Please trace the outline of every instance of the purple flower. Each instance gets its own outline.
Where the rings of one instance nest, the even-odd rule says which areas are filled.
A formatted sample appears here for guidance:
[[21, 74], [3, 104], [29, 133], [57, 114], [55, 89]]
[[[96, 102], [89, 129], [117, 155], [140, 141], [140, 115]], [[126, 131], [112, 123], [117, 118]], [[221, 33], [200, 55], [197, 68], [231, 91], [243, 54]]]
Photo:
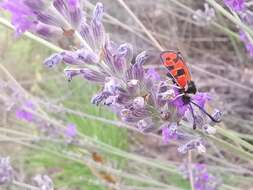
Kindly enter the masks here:
[[12, 15], [12, 24], [15, 26], [16, 30], [16, 34], [19, 35], [24, 32], [30, 29], [36, 25], [37, 23], [35, 19], [35, 15], [34, 13], [29, 6], [26, 5], [23, 0], [5, 0], [1, 5], [1, 7], [9, 11]]
[[95, 82], [101, 83], [105, 81], [106, 75], [103, 75], [103, 73], [93, 70], [86, 68], [65, 68], [64, 73], [65, 71], [65, 74], [69, 81], [71, 81], [73, 77], [80, 75], [81, 75], [86, 79], [90, 81]]
[[199, 92], [193, 96], [192, 100], [202, 108], [204, 109], [205, 103], [211, 100], [211, 96], [207, 93], [199, 93]]
[[34, 116], [31, 112], [25, 110], [25, 108], [27, 108], [33, 110], [35, 109], [34, 105], [31, 103], [33, 102], [27, 101], [22, 107], [17, 109], [16, 112], [16, 117], [19, 119], [26, 120], [24, 121], [30, 122], [34, 121], [35, 117]]
[[174, 88], [175, 96], [176, 96], [173, 101], [170, 102], [177, 110], [178, 115], [182, 117], [184, 116], [186, 111], [189, 109], [187, 104], [184, 103], [181, 96], [177, 96], [180, 95], [178, 91], [178, 89]]
[[44, 65], [49, 66], [47, 67], [52, 67], [58, 64], [63, 60], [63, 56], [61, 54], [57, 53], [56, 53], [54, 54], [53, 54], [48, 58], [44, 61]]
[[250, 37], [246, 34], [248, 33], [245, 33], [242, 29], [240, 32], [240, 38], [241, 40], [244, 44], [246, 49], [251, 57], [253, 57], [253, 45], [249, 38]]
[[12, 166], [11, 167], [9, 159], [8, 157], [4, 158], [5, 157], [0, 157], [0, 185], [2, 185], [7, 184], [11, 182], [14, 176], [14, 172]]
[[217, 190], [220, 184], [216, 178], [208, 172], [207, 167], [205, 164], [195, 164], [195, 165], [193, 169], [194, 186], [196, 190]]
[[206, 151], [206, 149], [202, 142], [202, 139], [196, 139], [192, 140], [188, 142], [187, 143], [182, 145], [178, 147], [178, 152], [183, 153], [181, 154], [186, 154], [188, 151], [196, 149], [198, 153], [205, 153]]
[[[185, 161], [184, 162], [179, 168], [184, 177], [188, 179], [190, 178], [190, 168], [192, 173], [194, 189], [199, 190], [218, 190], [221, 183], [216, 177], [209, 173], [208, 168], [207, 170], [207, 165], [203, 163], [199, 163], [195, 164], [189, 163]], [[190, 167], [191, 164], [191, 168]]]
[[82, 20], [83, 19], [84, 19], [80, 8], [81, 8], [79, 0], [54, 0], [53, 3], [54, 6], [59, 13], [64, 17], [66, 18], [71, 25], [73, 27], [77, 29], [79, 26]]
[[176, 139], [177, 137], [177, 124], [175, 123], [171, 123], [173, 124], [164, 124], [162, 127], [162, 133], [163, 141], [166, 145], [171, 139]]
[[159, 81], [161, 78], [159, 74], [158, 74], [154, 68], [150, 68], [150, 70], [149, 68], [146, 74], [146, 76], [151, 78], [151, 79]]
[[65, 136], [71, 138], [72, 138], [76, 137], [77, 133], [76, 125], [72, 124], [68, 124], [66, 129], [65, 130]]
[[245, 0], [224, 0], [225, 5], [229, 7], [231, 9], [236, 12], [240, 12], [244, 10], [245, 8]]
[[137, 128], [142, 132], [149, 132], [153, 130], [154, 128], [154, 124], [151, 118], [148, 118], [140, 120], [137, 122]]

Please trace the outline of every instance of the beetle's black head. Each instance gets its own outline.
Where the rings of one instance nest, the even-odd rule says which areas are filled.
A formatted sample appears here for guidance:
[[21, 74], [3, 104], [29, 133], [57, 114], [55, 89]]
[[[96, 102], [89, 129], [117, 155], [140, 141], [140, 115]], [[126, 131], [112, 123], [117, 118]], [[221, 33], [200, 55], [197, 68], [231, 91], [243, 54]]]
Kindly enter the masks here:
[[186, 93], [195, 94], [196, 94], [197, 90], [197, 89], [194, 82], [192, 81], [191, 80], [188, 84], [188, 88], [186, 92]]

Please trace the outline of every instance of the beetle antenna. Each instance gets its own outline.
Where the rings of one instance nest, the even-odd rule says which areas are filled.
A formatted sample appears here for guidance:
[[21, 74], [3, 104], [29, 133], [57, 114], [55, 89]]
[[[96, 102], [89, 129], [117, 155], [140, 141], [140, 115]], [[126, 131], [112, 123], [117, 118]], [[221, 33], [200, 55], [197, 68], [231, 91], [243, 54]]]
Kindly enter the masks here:
[[213, 122], [218, 123], [222, 120], [217, 120], [212, 116], [204, 109], [199, 105], [191, 100], [190, 102], [197, 107], [205, 114], [206, 114]]

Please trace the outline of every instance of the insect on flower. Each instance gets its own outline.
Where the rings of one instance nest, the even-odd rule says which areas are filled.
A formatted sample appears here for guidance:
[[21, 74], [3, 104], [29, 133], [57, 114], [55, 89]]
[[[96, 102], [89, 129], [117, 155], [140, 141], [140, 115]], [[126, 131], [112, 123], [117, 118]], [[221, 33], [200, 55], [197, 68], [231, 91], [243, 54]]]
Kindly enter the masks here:
[[189, 108], [191, 112], [193, 119], [193, 129], [196, 129], [196, 118], [193, 109], [192, 104], [197, 107], [205, 114], [214, 122], [220, 122], [220, 120], [217, 120], [212, 116], [203, 108], [192, 100], [190, 94], [196, 94], [197, 90], [196, 86], [191, 77], [190, 71], [187, 66], [180, 52], [170, 51], [165, 51], [160, 54], [160, 57], [163, 64], [169, 71], [167, 74], [168, 77], [172, 79], [173, 83], [177, 86], [174, 86], [178, 89], [179, 93], [180, 94], [176, 96], [175, 99], [180, 98], [182, 98], [182, 100], [185, 105], [189, 105]]

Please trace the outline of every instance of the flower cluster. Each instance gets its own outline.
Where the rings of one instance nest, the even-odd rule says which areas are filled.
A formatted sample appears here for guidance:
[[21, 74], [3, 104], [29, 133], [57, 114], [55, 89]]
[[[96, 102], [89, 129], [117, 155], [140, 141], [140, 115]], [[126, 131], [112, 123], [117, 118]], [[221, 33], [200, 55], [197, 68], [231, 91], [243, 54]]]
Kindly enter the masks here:
[[[243, 22], [250, 28], [253, 29], [253, 13], [251, 8], [247, 5], [245, 0], [224, 0], [224, 2], [228, 8], [229, 7], [232, 11], [237, 12]], [[246, 31], [242, 29], [240, 29], [240, 38], [244, 45], [248, 53], [252, 58], [253, 56], [253, 37]]]
[[[0, 157], [0, 186], [3, 185], [10, 185], [11, 183], [14, 179], [14, 171], [10, 163], [10, 161], [9, 157]], [[34, 178], [34, 182], [36, 183], [36, 187], [37, 187], [42, 190], [52, 190], [54, 189], [54, 185], [52, 180], [49, 176], [45, 175], [36, 175]]]
[[44, 134], [48, 137], [52, 137], [63, 136], [65, 137], [67, 142], [72, 142], [75, 138], [77, 135], [77, 130], [75, 125], [71, 123], [68, 124], [65, 129], [59, 129], [55, 127], [51, 124], [47, 122], [42, 118], [38, 117], [36, 113], [36, 106], [30, 101], [25, 101], [22, 106], [17, 106], [16, 111], [16, 117], [21, 120], [31, 123], [37, 126], [38, 130]]
[[203, 163], [199, 163], [190, 165], [189, 163], [185, 162], [179, 167], [179, 169], [185, 178], [189, 180], [190, 176], [190, 172], [192, 172], [193, 183], [194, 187], [195, 190], [215, 190], [219, 189], [220, 184], [221, 184], [219, 180], [216, 177], [209, 173], [208, 168], [207, 170], [207, 165]]
[[30, 99], [29, 100], [25, 97], [24, 93], [17, 88], [15, 88], [15, 85], [12, 85], [7, 82], [0, 80], [0, 89], [2, 93], [3, 96], [0, 97], [0, 103], [5, 106], [4, 107], [7, 112], [13, 112], [15, 113], [15, 117], [19, 120], [27, 122], [36, 126], [38, 130], [38, 131], [42, 133], [48, 137], [64, 137], [67, 143], [68, 142], [72, 143], [76, 138], [77, 134], [77, 130], [75, 125], [70, 123], [65, 126], [67, 127], [63, 129], [59, 129], [55, 127], [55, 126], [48, 122], [42, 117], [40, 117], [39, 110], [35, 102]]
[[[246, 49], [251, 57], [253, 57], [253, 38], [248, 32], [241, 30], [240, 31], [240, 38], [241, 40], [244, 44]], [[242, 21], [244, 21], [244, 23], [248, 25], [252, 30], [253, 28], [253, 12], [249, 9], [247, 9], [244, 13], [240, 14]]]
[[[39, 1], [40, 7], [31, 0], [20, 0], [19, 3], [22, 8], [22, 13], [13, 11], [15, 6], [9, 1], [5, 2], [3, 7], [13, 13], [13, 18], [18, 15], [24, 17], [21, 21], [13, 20], [18, 32], [28, 30], [41, 35], [36, 29], [41, 23], [45, 27], [61, 30], [66, 38], [70, 36], [75, 37], [81, 42], [68, 46], [64, 52], [56, 53], [45, 60], [44, 64], [51, 68], [63, 62], [67, 66], [64, 72], [69, 81], [78, 76], [94, 83], [98, 84], [103, 88], [92, 98], [91, 102], [96, 105], [105, 105], [116, 114], [121, 120], [143, 132], [161, 132], [163, 136], [164, 141], [167, 142], [173, 139], [178, 139], [184, 142], [180, 150], [184, 153], [192, 149], [196, 149], [200, 152], [204, 152], [202, 140], [199, 135], [191, 130], [193, 125], [207, 134], [215, 132], [211, 121], [200, 109], [204, 109], [206, 102], [210, 101], [210, 97], [205, 93], [198, 93], [191, 98], [200, 107], [195, 107], [184, 104], [177, 87], [175, 87], [170, 79], [162, 75], [153, 69], [146, 69], [145, 67], [149, 62], [151, 55], [148, 51], [144, 51], [138, 54], [135, 53], [131, 44], [125, 43], [119, 45], [113, 42], [106, 33], [102, 21], [104, 10], [102, 3], [97, 3], [90, 19], [86, 18], [80, 7], [81, 2], [77, 0], [55, 0], [48, 2], [41, 0]], [[179, 126], [183, 120], [191, 124], [187, 127]], [[22, 113], [25, 120], [30, 120], [31, 116]], [[214, 112], [212, 117], [220, 117], [219, 112]], [[43, 36], [48, 38], [44, 32]]]
[[245, 4], [245, 0], [224, 0], [225, 5], [231, 9], [232, 10], [236, 12], [240, 12], [244, 11], [246, 6]]
[[10, 163], [10, 161], [8, 157], [0, 157], [0, 185], [4, 185], [9, 183], [13, 180], [14, 176], [14, 172], [12, 167]]
[[205, 26], [209, 24], [214, 20], [215, 16], [215, 11], [212, 7], [211, 9], [207, 3], [205, 3], [204, 6], [204, 10], [199, 9], [194, 12], [193, 17], [193, 19], [197, 22], [195, 23], [201, 26]]

